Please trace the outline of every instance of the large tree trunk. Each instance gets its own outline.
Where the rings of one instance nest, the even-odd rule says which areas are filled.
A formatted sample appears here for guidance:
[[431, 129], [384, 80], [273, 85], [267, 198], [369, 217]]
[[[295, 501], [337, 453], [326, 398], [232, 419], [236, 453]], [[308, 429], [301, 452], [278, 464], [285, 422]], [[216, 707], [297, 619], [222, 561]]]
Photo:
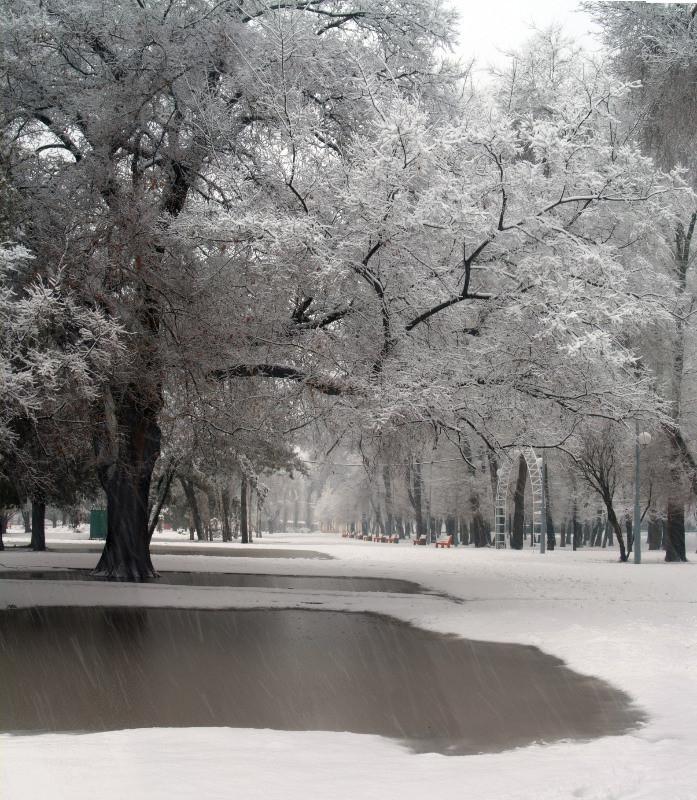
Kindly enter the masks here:
[[205, 541], [212, 541], [211, 526], [210, 520], [213, 515], [211, 509], [215, 505], [211, 506], [210, 497], [208, 489], [204, 488], [200, 494], [200, 511], [203, 524], [203, 535]]
[[382, 513], [380, 503], [380, 498], [378, 497], [376, 502], [371, 491], [369, 491], [369, 501], [374, 513], [375, 523], [381, 536], [385, 535], [386, 531], [384, 522], [382, 518]]
[[157, 576], [152, 564], [149, 551], [150, 539], [148, 512], [149, 496], [152, 473], [160, 450], [160, 430], [157, 420], [158, 406], [145, 401], [132, 389], [119, 398], [115, 412], [119, 435], [117, 455], [110, 463], [102, 463], [99, 468], [99, 476], [107, 498], [107, 536], [103, 552], [92, 574], [116, 580], [143, 581]]
[[229, 488], [226, 484], [221, 491], [222, 521], [222, 538], [224, 542], [230, 542], [232, 539], [232, 532], [230, 522], [231, 513], [230, 494]]
[[648, 524], [648, 550], [660, 550], [662, 542], [662, 528], [660, 519], [655, 516], [650, 516]]
[[625, 563], [628, 559], [628, 554], [626, 550], [620, 523], [616, 515], [611, 497], [607, 496], [603, 497], [606, 507], [608, 517], [608, 521], [614, 531], [617, 538], [620, 550], [620, 560]]
[[480, 512], [478, 511], [472, 516], [472, 536], [475, 547], [476, 548], [486, 547], [486, 539], [484, 527], [484, 520]]
[[471, 532], [471, 538], [475, 548], [487, 547], [490, 543], [485, 521], [480, 509], [480, 499], [478, 494], [472, 490], [469, 500], [470, 508], [472, 513]]
[[6, 532], [9, 519], [9, 514], [3, 510], [0, 514], [0, 551], [4, 550], [4, 536]]
[[167, 473], [160, 477], [155, 493], [157, 498], [153, 505], [152, 512], [149, 511], [149, 537], [151, 540], [153, 534], [156, 529], [160, 530], [159, 525], [162, 521], [160, 515], [163, 507], [169, 495], [170, 487], [175, 475], [175, 471], [173, 467]]
[[625, 521], [625, 528], [627, 536], [627, 556], [631, 555], [633, 549], [634, 541], [633, 520], [630, 516], [626, 516]]
[[549, 489], [548, 469], [545, 462], [543, 476], [545, 493], [546, 535], [546, 543], [548, 551], [554, 551], [556, 544], [556, 539], [554, 530], [554, 526], [552, 514], [552, 508]]
[[[674, 378], [673, 405], [675, 420], [673, 426], [663, 426], [674, 454], [675, 463], [669, 474], [677, 495], [682, 494], [681, 488], [680, 465], [685, 470], [689, 480], [693, 496], [697, 495], [697, 463], [680, 426], [682, 399], [682, 384], [685, 368], [685, 341], [684, 322], [678, 318], [677, 325], [676, 349], [674, 355]], [[665, 560], [671, 562], [686, 562], [685, 522], [684, 502], [679, 504], [674, 499], [669, 502], [667, 511], [666, 550]], [[688, 225], [679, 224], [676, 234], [676, 273], [682, 294], [687, 294], [688, 271], [692, 258], [691, 251], [694, 235], [697, 228], [697, 211], [692, 214]]]
[[405, 529], [404, 522], [401, 516], [395, 516], [395, 532], [399, 539], [403, 539], [407, 536], [407, 532]]
[[206, 539], [204, 528], [196, 497], [195, 489], [192, 482], [180, 475], [180, 482], [189, 506], [194, 527], [198, 540], [205, 541]]
[[603, 547], [610, 546], [614, 546], [614, 538], [613, 534], [614, 532], [613, 528], [608, 518], [605, 525], [605, 532], [602, 545]]
[[283, 495], [283, 500], [281, 516], [281, 532], [286, 533], [288, 529], [288, 504], [287, 489], [285, 489]]
[[[690, 485], [693, 497], [697, 495], [697, 479], [693, 476], [697, 474], [692, 457], [682, 436], [679, 432], [669, 430], [668, 437], [674, 453], [674, 464], [668, 473], [669, 482], [668, 493], [681, 498], [684, 493], [683, 481], [680, 472], [681, 463], [690, 477]], [[686, 561], [685, 521], [684, 504], [679, 502], [669, 500], [667, 507], [666, 561], [677, 562]]]
[[518, 473], [514, 495], [514, 509], [513, 524], [510, 543], [511, 549], [522, 549], [524, 538], [524, 494], [528, 471], [526, 462], [524, 456], [519, 456], [519, 464]]
[[422, 486], [421, 464], [417, 462], [409, 470], [410, 475], [407, 476], [407, 488], [408, 494], [414, 513], [416, 528], [416, 539], [426, 534], [423, 513]]
[[312, 532], [314, 527], [314, 506], [312, 498], [315, 488], [310, 482], [305, 489], [305, 498], [304, 502], [305, 508], [305, 526], [309, 532]]
[[391, 537], [395, 532], [393, 505], [393, 500], [392, 481], [389, 472], [389, 467], [385, 466], [382, 473], [383, 480], [385, 491], [385, 502], [387, 522], [386, 527], [387, 535]]
[[685, 521], [684, 506], [679, 503], [669, 503], [667, 510], [666, 552], [665, 561], [670, 562], [686, 562]]
[[582, 525], [578, 516], [578, 509], [576, 504], [574, 502], [572, 514], [572, 531], [573, 538], [572, 545], [572, 549], [576, 550], [583, 546], [583, 532]]
[[32, 526], [30, 548], [35, 551], [46, 551], [45, 538], [45, 515], [46, 505], [43, 501], [34, 499], [31, 504], [31, 524]]
[[459, 546], [458, 519], [454, 516], [450, 515], [447, 516], [445, 521], [446, 533], [448, 536], [452, 536], [452, 542], [453, 546]]
[[240, 526], [241, 542], [244, 544], [248, 544], [250, 540], [249, 537], [248, 516], [247, 501], [248, 497], [247, 480], [243, 477], [241, 482], [240, 499]]

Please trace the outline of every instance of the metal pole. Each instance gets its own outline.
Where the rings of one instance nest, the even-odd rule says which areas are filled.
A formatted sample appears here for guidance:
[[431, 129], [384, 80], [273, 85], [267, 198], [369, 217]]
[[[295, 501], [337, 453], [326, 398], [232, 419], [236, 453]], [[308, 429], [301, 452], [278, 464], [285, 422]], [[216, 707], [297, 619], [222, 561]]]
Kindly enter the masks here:
[[545, 484], [546, 480], [546, 451], [543, 449], [542, 456], [542, 484], [541, 501], [542, 499], [540, 538], [540, 554], [546, 554], [547, 523], [546, 494], [546, 488]]
[[640, 495], [640, 454], [639, 431], [639, 424], [637, 420], [636, 425], [635, 448], [635, 500], [634, 509], [633, 532], [634, 540], [633, 544], [634, 548], [634, 564], [641, 564], [641, 532]]

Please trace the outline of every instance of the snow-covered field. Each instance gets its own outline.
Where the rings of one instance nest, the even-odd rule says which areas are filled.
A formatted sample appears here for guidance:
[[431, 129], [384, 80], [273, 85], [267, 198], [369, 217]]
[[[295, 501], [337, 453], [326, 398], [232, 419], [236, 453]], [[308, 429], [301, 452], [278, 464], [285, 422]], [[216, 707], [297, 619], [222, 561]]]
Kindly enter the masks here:
[[[10, 548], [2, 553], [1, 606], [102, 604], [207, 608], [302, 607], [381, 612], [438, 631], [475, 639], [532, 644], [565, 660], [572, 669], [604, 678], [629, 693], [650, 717], [646, 726], [628, 735], [585, 742], [570, 741], [474, 756], [415, 755], [389, 739], [358, 734], [215, 728], [145, 729], [81, 735], [55, 734], [1, 737], [0, 783], [3, 800], [111, 800], [129, 798], [231, 798], [360, 800], [367, 798], [410, 800], [480, 798], [566, 798], [684, 800], [697, 797], [697, 559], [685, 565], [664, 564], [662, 553], [643, 553], [643, 565], [618, 564], [616, 550], [558, 548], [555, 552], [417, 548], [407, 541], [396, 546], [343, 539], [335, 534], [277, 534], [255, 540], [251, 548], [292, 548], [322, 551], [334, 560], [153, 555], [156, 569], [343, 576], [379, 576], [408, 579], [465, 601], [461, 604], [440, 596], [244, 588], [22, 581], [7, 576], [10, 569], [90, 567], [96, 563], [96, 553], [49, 552], [42, 554], [10, 549], [12, 544], [26, 539], [16, 528], [4, 540]], [[88, 538], [86, 532], [47, 529], [47, 541]], [[163, 532], [155, 541], [188, 544], [188, 536]], [[695, 534], [688, 538], [688, 554], [695, 554]]]

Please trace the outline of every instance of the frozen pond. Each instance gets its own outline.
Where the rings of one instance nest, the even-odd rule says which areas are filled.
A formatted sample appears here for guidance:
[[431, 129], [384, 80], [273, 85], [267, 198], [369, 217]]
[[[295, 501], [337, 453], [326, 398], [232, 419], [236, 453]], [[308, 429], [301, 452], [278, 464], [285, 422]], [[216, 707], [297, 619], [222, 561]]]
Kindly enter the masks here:
[[643, 714], [631, 706], [626, 695], [598, 679], [581, 675], [534, 647], [463, 640], [422, 630], [388, 617], [371, 614], [297, 610], [198, 610], [73, 607], [8, 609], [0, 613], [2, 730], [6, 732], [35, 731], [104, 731], [124, 728], [222, 726], [263, 729], [348, 731], [395, 737], [415, 750], [457, 754], [498, 751], [535, 742], [623, 733], [642, 722]]
[[[161, 571], [158, 578], [152, 580], [151, 583], [170, 585], [246, 588], [268, 588], [290, 590], [340, 591], [357, 592], [373, 591], [378, 592], [421, 593], [427, 590], [417, 584], [406, 580], [385, 578], [329, 576], [311, 575], [307, 576], [241, 573], [212, 573], [185, 571]], [[105, 579], [93, 576], [91, 570], [73, 569], [27, 570], [2, 570], [0, 576], [7, 579], [32, 580], [70, 580], [103, 582]]]

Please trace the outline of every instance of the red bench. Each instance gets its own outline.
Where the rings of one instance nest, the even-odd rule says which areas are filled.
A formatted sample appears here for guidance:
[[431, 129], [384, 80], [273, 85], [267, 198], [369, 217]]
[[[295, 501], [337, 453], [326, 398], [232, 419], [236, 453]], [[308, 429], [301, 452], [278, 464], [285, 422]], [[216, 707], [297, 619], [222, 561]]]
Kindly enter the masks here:
[[425, 545], [427, 544], [427, 540], [428, 538], [426, 534], [425, 534], [413, 540], [413, 544], [416, 545]]
[[452, 535], [441, 535], [435, 542], [436, 548], [440, 547], [444, 548], [446, 547], [450, 548], [453, 539]]

